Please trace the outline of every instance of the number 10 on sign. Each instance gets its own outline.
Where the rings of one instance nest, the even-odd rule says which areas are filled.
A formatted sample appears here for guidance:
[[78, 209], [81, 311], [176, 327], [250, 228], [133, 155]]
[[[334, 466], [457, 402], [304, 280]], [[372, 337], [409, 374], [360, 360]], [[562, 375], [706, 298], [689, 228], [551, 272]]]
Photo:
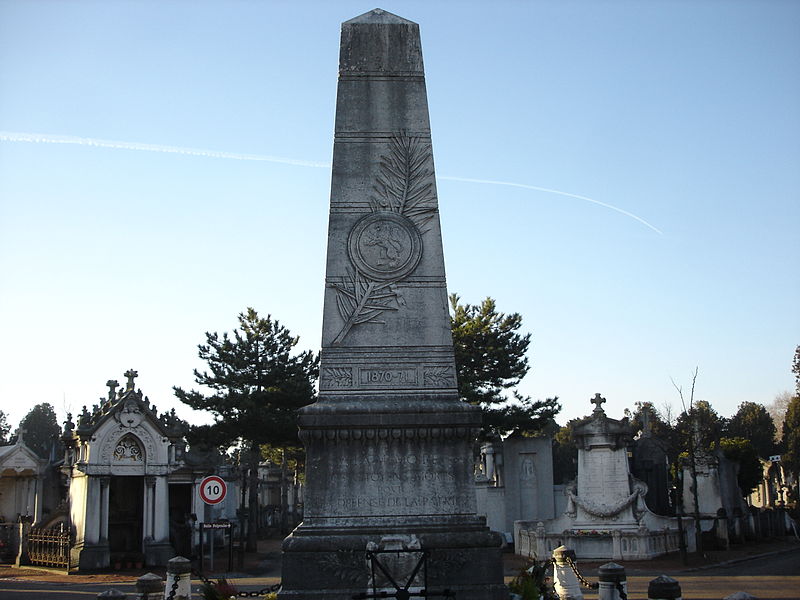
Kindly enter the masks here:
[[212, 475], [204, 478], [200, 484], [200, 496], [204, 503], [211, 505], [219, 504], [225, 497], [227, 492], [227, 487], [223, 479], [218, 476]]

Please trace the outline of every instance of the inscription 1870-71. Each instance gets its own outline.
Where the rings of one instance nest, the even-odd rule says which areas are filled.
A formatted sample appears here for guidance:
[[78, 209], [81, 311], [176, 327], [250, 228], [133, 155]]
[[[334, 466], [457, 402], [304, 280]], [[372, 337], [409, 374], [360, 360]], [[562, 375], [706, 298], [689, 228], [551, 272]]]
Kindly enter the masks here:
[[409, 368], [360, 368], [360, 384], [368, 386], [392, 386], [400, 384], [417, 385], [418, 381], [417, 369], [414, 367]]

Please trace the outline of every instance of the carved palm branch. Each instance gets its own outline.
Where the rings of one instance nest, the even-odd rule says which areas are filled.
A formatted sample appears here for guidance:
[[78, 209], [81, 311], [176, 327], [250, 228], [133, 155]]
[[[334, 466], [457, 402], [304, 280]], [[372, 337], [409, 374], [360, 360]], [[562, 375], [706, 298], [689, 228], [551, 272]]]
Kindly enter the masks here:
[[376, 319], [386, 310], [397, 310], [397, 306], [392, 306], [392, 301], [399, 302], [398, 294], [394, 287], [393, 282], [379, 282], [368, 279], [361, 275], [357, 269], [353, 271], [348, 270], [348, 277], [342, 285], [333, 284], [337, 291], [337, 306], [341, 316], [346, 321], [344, 326], [332, 343], [338, 345], [354, 325], [370, 322], [375, 323], [385, 323]]
[[433, 190], [433, 171], [429, 166], [432, 160], [430, 146], [421, 142], [418, 138], [399, 134], [392, 137], [388, 154], [382, 156], [379, 166], [380, 170], [374, 190], [378, 197], [372, 200], [373, 210], [390, 210], [408, 217], [424, 234], [426, 230], [425, 225], [436, 213], [436, 197]]
[[[400, 133], [392, 136], [388, 153], [381, 156], [376, 184], [372, 187], [378, 196], [371, 199], [372, 211], [387, 210], [401, 214], [411, 220], [422, 234], [428, 229], [424, 226], [436, 215], [437, 205], [434, 189], [431, 147], [416, 137], [410, 137]], [[397, 306], [405, 303], [394, 285], [397, 280], [379, 282], [369, 278], [356, 269], [352, 272], [348, 270], [348, 276], [342, 284], [333, 284], [337, 291], [337, 309], [346, 323], [333, 342], [334, 346], [340, 344], [353, 326], [365, 323], [384, 323], [378, 319], [385, 310], [397, 310]]]

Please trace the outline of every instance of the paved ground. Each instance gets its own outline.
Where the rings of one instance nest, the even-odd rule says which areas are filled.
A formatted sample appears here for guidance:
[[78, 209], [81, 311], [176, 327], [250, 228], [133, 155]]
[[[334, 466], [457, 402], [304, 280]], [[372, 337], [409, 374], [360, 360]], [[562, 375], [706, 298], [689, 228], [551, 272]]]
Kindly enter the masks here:
[[[726, 552], [710, 552], [704, 557], [690, 556], [688, 564], [683, 564], [679, 556], [668, 556], [651, 561], [629, 562], [624, 563], [627, 572], [629, 597], [633, 600], [646, 598], [648, 581], [661, 574], [666, 574], [680, 581], [685, 600], [719, 600], [736, 591], [746, 591], [763, 600], [800, 600], [800, 543], [793, 540], [775, 540], [736, 547]], [[68, 575], [54, 571], [19, 569], [0, 565], [0, 597], [4, 600], [47, 600], [87, 600], [112, 587], [125, 592], [133, 592], [136, 578], [145, 573], [147, 569], [83, 575]], [[267, 540], [260, 543], [258, 553], [247, 555], [242, 568], [227, 576], [243, 590], [259, 590], [280, 581], [280, 540]], [[507, 553], [504, 557], [506, 580], [510, 580], [527, 562], [524, 558]], [[578, 567], [589, 580], [596, 580], [598, 562], [580, 562]], [[584, 594], [588, 600], [596, 599], [596, 592], [588, 590]], [[156, 573], [163, 576], [163, 570], [155, 569]], [[200, 582], [192, 587], [196, 592]]]

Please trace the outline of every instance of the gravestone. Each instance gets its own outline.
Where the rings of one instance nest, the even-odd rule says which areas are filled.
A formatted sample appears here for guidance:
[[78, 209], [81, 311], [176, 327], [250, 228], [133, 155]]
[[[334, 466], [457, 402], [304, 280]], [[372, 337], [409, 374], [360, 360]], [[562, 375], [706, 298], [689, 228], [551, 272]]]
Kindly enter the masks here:
[[[472, 474], [471, 445], [480, 423], [480, 413], [458, 399], [423, 67], [418, 24], [377, 9], [342, 24], [318, 402], [300, 411], [300, 434], [307, 451], [307, 483], [303, 521], [283, 543], [282, 598], [348, 598], [372, 591], [367, 552], [407, 551], [408, 555], [428, 553], [425, 568], [429, 590], [451, 588], [461, 600], [505, 598], [498, 538], [476, 514]], [[395, 573], [397, 580], [406, 578], [412, 573]]]

